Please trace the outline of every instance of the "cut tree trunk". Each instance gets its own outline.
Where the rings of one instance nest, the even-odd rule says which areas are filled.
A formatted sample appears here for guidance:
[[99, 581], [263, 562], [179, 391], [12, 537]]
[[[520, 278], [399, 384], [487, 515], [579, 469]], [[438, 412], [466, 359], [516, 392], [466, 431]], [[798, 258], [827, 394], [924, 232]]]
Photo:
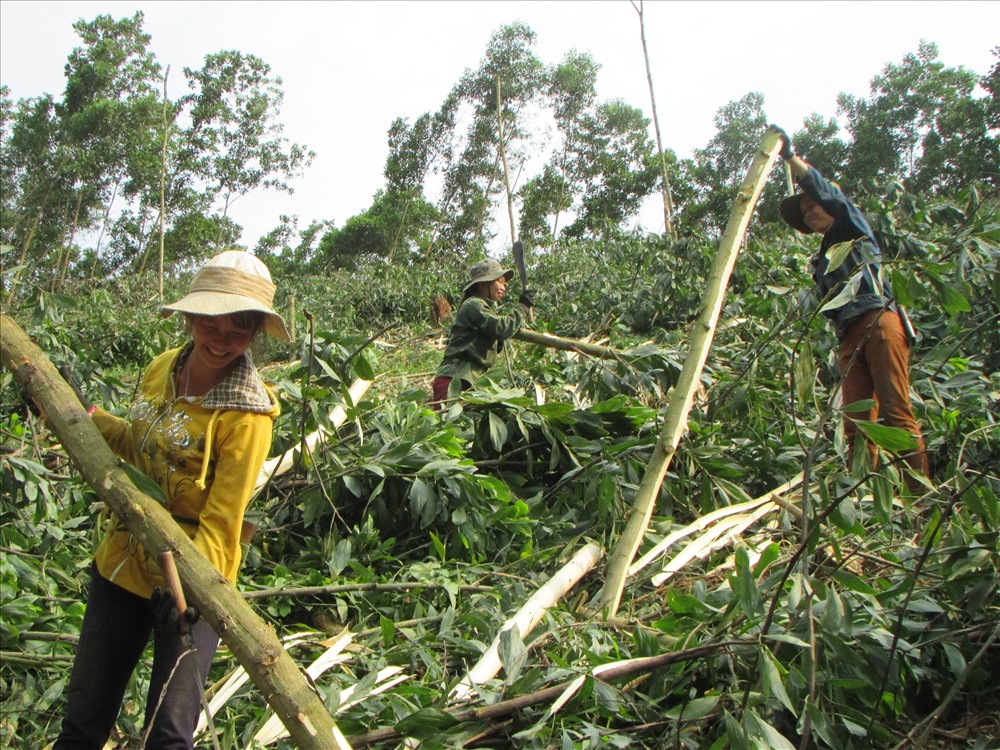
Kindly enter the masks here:
[[671, 394], [662, 432], [648, 463], [623, 533], [610, 556], [604, 585], [593, 603], [595, 610], [606, 608], [608, 617], [617, 613], [630, 566], [646, 533], [664, 477], [682, 437], [687, 429], [687, 421], [714, 336], [730, 276], [755, 205], [777, 155], [779, 137], [776, 131], [767, 129], [761, 145], [737, 194], [732, 211], [709, 275], [700, 313], [694, 325], [689, 350], [676, 386]]
[[325, 705], [281, 645], [272, 627], [258, 617], [233, 585], [214, 569], [162, 506], [135, 487], [69, 387], [43, 353], [9, 315], [0, 315], [0, 359], [43, 411], [48, 424], [87, 483], [153, 556], [171, 550], [188, 598], [236, 656], [291, 735], [297, 747], [320, 750], [348, 748]]
[[624, 358], [621, 352], [608, 347], [572, 339], [558, 337], [550, 334], [545, 334], [523, 328], [514, 334], [513, 338], [535, 344], [561, 350], [581, 353], [600, 358]]

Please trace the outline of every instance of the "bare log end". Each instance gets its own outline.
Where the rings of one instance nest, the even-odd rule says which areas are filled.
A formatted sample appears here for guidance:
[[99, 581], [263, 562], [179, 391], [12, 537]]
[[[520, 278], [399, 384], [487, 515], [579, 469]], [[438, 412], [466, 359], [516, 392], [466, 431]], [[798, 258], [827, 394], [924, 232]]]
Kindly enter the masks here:
[[300, 712], [296, 715], [297, 722], [298, 721], [312, 738], [318, 734], [316, 730], [307, 714]]

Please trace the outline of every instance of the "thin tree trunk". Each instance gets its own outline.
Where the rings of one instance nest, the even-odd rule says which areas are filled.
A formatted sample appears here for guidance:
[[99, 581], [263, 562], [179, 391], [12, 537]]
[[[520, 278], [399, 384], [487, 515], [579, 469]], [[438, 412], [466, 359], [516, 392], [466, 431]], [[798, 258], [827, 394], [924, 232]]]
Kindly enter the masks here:
[[63, 287], [68, 270], [72, 248], [78, 226], [83, 197], [82, 190], [78, 197], [70, 232], [69, 240], [64, 244], [65, 255], [60, 258], [61, 271], [57, 285], [53, 291], [60, 291]]
[[55, 293], [56, 291], [59, 274], [62, 265], [63, 251], [66, 245], [66, 237], [69, 230], [68, 225], [68, 218], [69, 208], [67, 205], [62, 223], [63, 228], [57, 250], [56, 259], [53, 265], [52, 274], [48, 288], [51, 293]]
[[700, 313], [694, 325], [689, 351], [666, 412], [663, 430], [644, 473], [624, 531], [610, 557], [604, 585], [592, 604], [596, 611], [606, 607], [609, 617], [617, 613], [630, 565], [646, 533], [664, 477], [679, 443], [687, 428], [687, 420], [710, 348], [724, 299], [727, 285], [755, 205], [777, 154], [779, 138], [777, 132], [767, 129], [762, 143], [739, 190], [707, 282], [707, 287]]
[[517, 240], [516, 229], [513, 206], [513, 201], [510, 184], [509, 171], [506, 155], [505, 136], [503, 123], [502, 106], [501, 84], [499, 76], [497, 78], [497, 107], [498, 129], [498, 147], [502, 165], [506, 196], [507, 207], [510, 225], [511, 241], [512, 245]]
[[8, 296], [8, 304], [12, 306], [15, 300], [20, 282], [20, 277], [26, 261], [27, 252], [42, 217], [42, 211], [39, 210], [32, 225], [25, 238], [22, 244], [16, 268]]
[[343, 750], [350, 747], [341, 737], [329, 711], [280, 643], [272, 627], [257, 616], [232, 584], [220, 575], [159, 503], [137, 490], [67, 384], [46, 357], [10, 316], [0, 314], [0, 359], [45, 413], [47, 422], [85, 480], [153, 557], [171, 550], [185, 587], [186, 594], [252, 677], [263, 696], [288, 729], [297, 747], [320, 750]]
[[101, 225], [101, 229], [97, 241], [94, 254], [94, 260], [91, 267], [90, 276], [90, 281], [93, 281], [97, 270], [103, 238], [107, 228], [110, 219], [110, 215], [121, 181], [119, 180], [114, 183], [112, 195], [108, 202]]
[[164, 268], [164, 254], [165, 234], [164, 230], [165, 216], [165, 183], [167, 150], [169, 133], [167, 84], [170, 68], [169, 64], [164, 72], [163, 87], [163, 112], [162, 119], [163, 129], [161, 155], [160, 188], [159, 194], [160, 202], [159, 231], [159, 285], [158, 290], [160, 303], [164, 298], [163, 290]]
[[513, 616], [504, 623], [488, 649], [476, 664], [451, 691], [450, 698], [457, 700], [465, 700], [482, 684], [496, 676], [502, 667], [499, 652], [501, 636], [506, 630], [514, 630], [520, 640], [537, 624], [546, 611], [550, 608], [588, 572], [596, 565], [603, 553], [602, 548], [596, 543], [591, 542], [578, 551], [570, 561], [547, 581]]
[[662, 194], [664, 213], [665, 231], [672, 240], [674, 236], [672, 221], [673, 208], [670, 184], [667, 164], [662, 142], [652, 77], [645, 31], [643, 2], [640, 0], [638, 8], [633, 0], [632, 4], [639, 16], [641, 41], [643, 50], [655, 132], [660, 161], [663, 184]]

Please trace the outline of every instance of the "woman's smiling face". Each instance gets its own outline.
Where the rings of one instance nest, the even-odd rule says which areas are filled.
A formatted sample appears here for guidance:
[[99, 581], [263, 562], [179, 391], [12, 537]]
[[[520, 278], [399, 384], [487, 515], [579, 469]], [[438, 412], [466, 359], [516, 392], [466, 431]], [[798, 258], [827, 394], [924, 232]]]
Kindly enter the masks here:
[[228, 370], [232, 363], [243, 355], [252, 341], [256, 332], [251, 326], [238, 324], [232, 315], [209, 316], [191, 315], [194, 349], [192, 353], [193, 361], [199, 368], [209, 371], [221, 371]]
[[487, 284], [486, 289], [486, 298], [493, 302], [498, 302], [504, 297], [507, 281], [506, 276], [500, 276], [499, 278]]

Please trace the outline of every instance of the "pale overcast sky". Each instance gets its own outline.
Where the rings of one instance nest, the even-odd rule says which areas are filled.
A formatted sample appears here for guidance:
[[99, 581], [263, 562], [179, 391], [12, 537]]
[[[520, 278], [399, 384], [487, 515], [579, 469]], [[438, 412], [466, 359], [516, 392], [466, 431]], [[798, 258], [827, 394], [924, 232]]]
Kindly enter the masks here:
[[[478, 66], [493, 31], [520, 20], [537, 32], [536, 54], [547, 64], [558, 62], [571, 48], [590, 53], [599, 64], [598, 98], [619, 98], [651, 115], [637, 14], [628, 0], [386, 1], [235, 2], [191, 1], [116, 2], [0, 0], [0, 82], [9, 86], [14, 99], [47, 93], [62, 96], [66, 58], [79, 41], [70, 24], [106, 13], [120, 19], [142, 9], [158, 63], [171, 68], [168, 91], [173, 99], [186, 92], [182, 67], [200, 68], [206, 54], [232, 48], [260, 56], [284, 82], [285, 100], [281, 117], [288, 140], [306, 145], [318, 154], [310, 170], [294, 182], [295, 195], [264, 192], [242, 198], [230, 212], [245, 228], [242, 242], [252, 248], [259, 237], [277, 225], [281, 214], [298, 215], [302, 229], [312, 220], [331, 219], [338, 226], [370, 205], [373, 194], [382, 187], [387, 129], [395, 117], [415, 118], [438, 107], [465, 69]], [[792, 132], [813, 112], [833, 118], [839, 92], [868, 96], [870, 78], [917, 49], [921, 39], [936, 43], [942, 63], [986, 74], [996, 60], [991, 51], [1000, 43], [1000, 2], [935, 1], [899, 2], [863, 1], [802, 2], [646, 0], [646, 33], [664, 144], [683, 158], [714, 136], [714, 117], [721, 106], [754, 90], [764, 94], [767, 117]], [[639, 219], [649, 231], [662, 231], [662, 208], [654, 203]]]

